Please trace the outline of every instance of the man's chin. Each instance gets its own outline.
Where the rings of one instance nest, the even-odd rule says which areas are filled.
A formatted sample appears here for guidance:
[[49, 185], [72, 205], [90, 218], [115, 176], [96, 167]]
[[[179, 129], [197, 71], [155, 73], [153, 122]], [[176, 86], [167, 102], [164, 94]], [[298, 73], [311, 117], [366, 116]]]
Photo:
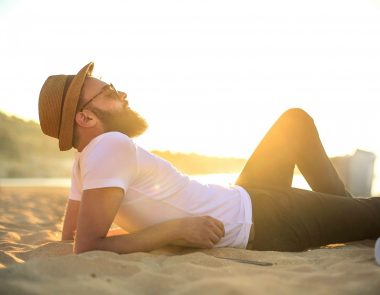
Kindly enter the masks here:
[[148, 127], [146, 124], [145, 126], [140, 128], [141, 129], [131, 130], [127, 130], [124, 132], [123, 133], [132, 138], [138, 137], [139, 136], [145, 133], [148, 128]]
[[102, 121], [105, 132], [117, 131], [125, 134], [130, 137], [136, 137], [141, 135], [148, 129], [148, 124], [145, 119], [136, 112], [129, 108], [121, 112], [114, 112], [112, 113], [95, 108], [94, 107], [93, 111], [98, 117]]
[[140, 116], [137, 112], [132, 111], [131, 120], [127, 120], [130, 122], [126, 122], [125, 134], [129, 136], [130, 137], [137, 137], [143, 134], [147, 130], [148, 126], [148, 124], [144, 118]]
[[148, 125], [145, 120], [137, 122], [133, 122], [133, 126], [131, 122], [127, 122], [121, 126], [119, 126], [112, 124], [105, 124], [105, 131], [108, 132], [115, 131], [120, 132], [128, 136], [129, 137], [134, 138], [139, 136], [145, 133], [145, 132], [148, 128]]

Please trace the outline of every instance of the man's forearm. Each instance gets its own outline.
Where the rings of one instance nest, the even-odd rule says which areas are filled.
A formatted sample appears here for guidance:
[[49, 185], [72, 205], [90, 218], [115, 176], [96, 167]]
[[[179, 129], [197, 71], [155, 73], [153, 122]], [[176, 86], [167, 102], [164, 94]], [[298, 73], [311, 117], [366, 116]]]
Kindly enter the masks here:
[[90, 244], [92, 246], [78, 246], [75, 242], [74, 249], [74, 253], [79, 253], [92, 250], [103, 250], [110, 251], [122, 254], [124, 253], [145, 252], [160, 248], [172, 242], [182, 238], [180, 227], [180, 220], [171, 220], [169, 221], [154, 225], [138, 232], [122, 235], [110, 236], [98, 239]]
[[78, 201], [71, 200], [69, 199], [67, 203], [64, 218], [62, 232], [61, 240], [74, 240], [77, 224], [77, 218], [79, 210], [80, 202]]

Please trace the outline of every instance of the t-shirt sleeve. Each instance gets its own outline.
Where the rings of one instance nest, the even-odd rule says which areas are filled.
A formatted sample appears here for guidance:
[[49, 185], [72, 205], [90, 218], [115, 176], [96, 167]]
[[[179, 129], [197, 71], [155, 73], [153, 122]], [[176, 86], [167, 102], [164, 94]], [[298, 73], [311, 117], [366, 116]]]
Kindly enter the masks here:
[[83, 190], [110, 187], [117, 187], [122, 188], [126, 192], [130, 184], [136, 173], [137, 162], [136, 157], [136, 147], [130, 138], [123, 134], [116, 132], [111, 132], [103, 135], [99, 141], [88, 149], [83, 155], [79, 163]]

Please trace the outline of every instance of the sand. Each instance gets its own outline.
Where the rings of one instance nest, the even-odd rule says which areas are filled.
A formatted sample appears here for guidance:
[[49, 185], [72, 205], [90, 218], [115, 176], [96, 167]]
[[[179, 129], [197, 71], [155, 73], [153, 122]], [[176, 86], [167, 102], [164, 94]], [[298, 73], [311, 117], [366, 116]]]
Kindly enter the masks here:
[[[380, 267], [375, 263], [373, 250], [374, 242], [369, 240], [339, 245], [334, 245], [318, 249], [295, 253], [264, 251], [254, 251], [230, 248], [219, 248], [203, 250], [177, 247], [167, 247], [146, 253], [119, 254], [103, 251], [93, 251], [77, 255], [72, 254], [72, 242], [59, 242], [62, 217], [67, 197], [68, 190], [63, 188], [0, 188], [0, 294], [186, 294], [380, 294]], [[214, 256], [272, 263], [271, 267], [218, 258]]]

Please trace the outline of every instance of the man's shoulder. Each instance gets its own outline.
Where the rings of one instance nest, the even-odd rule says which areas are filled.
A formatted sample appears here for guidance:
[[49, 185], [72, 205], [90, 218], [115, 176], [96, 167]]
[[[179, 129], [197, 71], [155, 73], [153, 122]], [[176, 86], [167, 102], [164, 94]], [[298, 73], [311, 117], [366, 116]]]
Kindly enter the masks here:
[[116, 143], [114, 144], [121, 143], [132, 143], [132, 139], [126, 135], [120, 132], [114, 131], [110, 132], [106, 132], [96, 137], [94, 140], [96, 144], [103, 144]]
[[131, 138], [126, 135], [126, 134], [116, 131], [109, 131], [111, 132], [106, 132], [98, 136], [99, 138], [103, 139], [107, 139], [124, 140], [131, 141]]
[[85, 154], [91, 154], [95, 152], [104, 151], [108, 151], [112, 153], [121, 148], [125, 150], [126, 147], [130, 146], [130, 147], [134, 145], [130, 137], [120, 132], [111, 131], [113, 132], [107, 132], [100, 135], [93, 139], [89, 144], [85, 150]]

